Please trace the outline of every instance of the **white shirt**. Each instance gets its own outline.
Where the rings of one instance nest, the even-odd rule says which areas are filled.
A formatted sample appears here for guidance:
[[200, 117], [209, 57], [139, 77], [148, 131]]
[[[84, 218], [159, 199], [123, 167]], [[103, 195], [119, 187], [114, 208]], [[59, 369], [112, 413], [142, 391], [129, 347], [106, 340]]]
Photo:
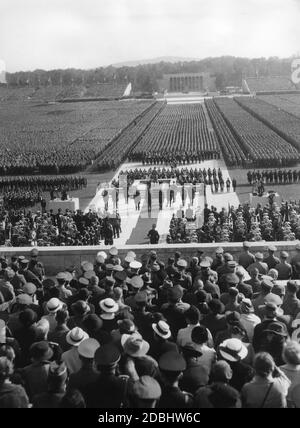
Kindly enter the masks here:
[[[179, 347], [183, 347], [187, 345], [188, 344], [192, 343], [191, 334], [194, 327], [199, 326], [200, 326], [199, 322], [197, 325], [191, 325], [189, 324], [186, 328], [178, 330], [177, 340], [177, 344]], [[212, 349], [214, 345], [213, 343], [213, 339], [210, 331], [207, 328], [208, 336], [208, 346]]]
[[261, 319], [256, 315], [253, 313], [249, 313], [251, 314], [241, 314], [240, 321], [247, 333], [249, 341], [252, 343], [252, 341], [254, 333], [254, 329], [257, 324], [261, 323]]
[[75, 373], [79, 371], [82, 365], [78, 352], [78, 348], [73, 346], [70, 350], [67, 351], [62, 354], [62, 359], [65, 363], [67, 367], [69, 374]]

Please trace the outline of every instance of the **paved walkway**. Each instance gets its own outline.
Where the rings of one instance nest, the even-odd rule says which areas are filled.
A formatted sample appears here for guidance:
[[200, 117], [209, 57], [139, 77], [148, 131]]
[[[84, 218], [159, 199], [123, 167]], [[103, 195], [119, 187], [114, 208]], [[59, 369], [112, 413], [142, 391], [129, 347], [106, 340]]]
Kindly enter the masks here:
[[[166, 198], [166, 194], [167, 184], [163, 185], [163, 193], [164, 197], [163, 204], [163, 209], [159, 211], [158, 206], [154, 207], [149, 218], [148, 209], [148, 205], [145, 196], [146, 185], [137, 182], [135, 183], [141, 194], [141, 208], [139, 212], [135, 208], [134, 200], [129, 196], [128, 203], [126, 203], [124, 195], [120, 192], [118, 209], [121, 219], [122, 232], [120, 238], [113, 241], [117, 245], [147, 243], [145, 237], [152, 224], [156, 223], [157, 229], [161, 237], [160, 242], [165, 242], [166, 236], [169, 232], [169, 226], [172, 215], [177, 213], [178, 210], [187, 208], [191, 203], [188, 197], [183, 207], [180, 193], [177, 193], [176, 199], [170, 208]], [[237, 207], [239, 203], [239, 199], [236, 193], [232, 191], [216, 194], [211, 192], [210, 186], [206, 187], [206, 200], [209, 206], [213, 205], [220, 211], [224, 206], [227, 210], [228, 205]], [[189, 168], [217, 168], [221, 168], [223, 174], [224, 182], [229, 177], [229, 173], [223, 159], [219, 160], [208, 160], [200, 163], [188, 165]], [[205, 201], [205, 196], [196, 194], [193, 207], [194, 215], [198, 216], [198, 227], [202, 225], [203, 219], [203, 212]], [[104, 202], [101, 188], [90, 202], [85, 211], [91, 209], [104, 214]], [[139, 162], [130, 162], [122, 165], [115, 174], [114, 178], [117, 179], [121, 170], [124, 171], [137, 168], [149, 169], [155, 167], [144, 165]], [[111, 196], [108, 202], [108, 212], [112, 214], [115, 208]], [[161, 168], [165, 165], [156, 165], [155, 168]]]

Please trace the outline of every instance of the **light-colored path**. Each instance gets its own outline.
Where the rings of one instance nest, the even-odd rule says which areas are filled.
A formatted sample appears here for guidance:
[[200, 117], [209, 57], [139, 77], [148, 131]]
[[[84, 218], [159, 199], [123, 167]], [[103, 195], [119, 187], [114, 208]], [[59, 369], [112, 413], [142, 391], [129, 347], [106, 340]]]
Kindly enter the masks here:
[[[143, 217], [148, 218], [148, 214], [147, 203], [145, 195], [146, 186], [137, 182], [135, 184], [141, 193], [141, 211], [136, 211], [133, 198], [128, 198], [128, 203], [125, 202], [124, 194], [120, 192], [118, 209], [121, 219], [122, 232], [119, 238], [113, 241], [117, 245], [125, 245], [137, 224], [139, 217]], [[167, 183], [163, 187], [164, 200], [163, 203], [163, 210], [159, 211], [158, 206], [152, 211], [151, 216], [157, 219], [156, 223], [158, 231], [161, 237], [161, 242], [165, 242], [166, 235], [169, 233], [169, 225], [173, 214], [176, 214], [179, 209], [182, 209], [182, 201], [180, 192], [177, 193], [175, 202], [170, 207], [167, 201]], [[221, 193], [216, 194], [211, 192], [210, 186], [206, 187], [206, 201], [209, 206], [214, 205], [219, 211], [224, 207], [228, 210], [228, 205], [236, 207], [240, 204], [237, 194], [233, 191]], [[229, 173], [223, 159], [217, 160], [213, 159], [194, 164], [178, 166], [180, 168], [212, 168], [221, 168], [224, 181], [229, 177]], [[167, 165], [162, 165], [148, 166], [138, 162], [129, 162], [122, 165], [115, 174], [114, 179], [118, 179], [119, 174], [121, 170], [124, 172], [131, 169], [140, 168], [147, 170], [151, 168], [171, 168]], [[199, 218], [198, 227], [202, 226], [203, 218], [203, 212], [205, 201], [205, 197], [196, 193], [193, 208], [194, 215]], [[102, 195], [103, 189], [100, 189], [87, 207], [85, 213], [90, 209], [104, 213], [104, 201]], [[111, 196], [108, 203], [108, 212], [113, 213], [115, 208]], [[188, 197], [183, 208], [187, 208], [191, 202]]]

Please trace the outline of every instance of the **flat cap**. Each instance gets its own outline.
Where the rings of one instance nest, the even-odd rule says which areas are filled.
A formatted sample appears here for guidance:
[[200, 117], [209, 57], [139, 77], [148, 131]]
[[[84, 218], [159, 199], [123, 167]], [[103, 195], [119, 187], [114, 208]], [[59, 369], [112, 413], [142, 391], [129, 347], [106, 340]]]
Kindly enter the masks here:
[[175, 372], [181, 372], [185, 370], [186, 368], [186, 364], [185, 360], [182, 355], [177, 352], [171, 351], [169, 351], [162, 355], [159, 359], [159, 367], [161, 370]]

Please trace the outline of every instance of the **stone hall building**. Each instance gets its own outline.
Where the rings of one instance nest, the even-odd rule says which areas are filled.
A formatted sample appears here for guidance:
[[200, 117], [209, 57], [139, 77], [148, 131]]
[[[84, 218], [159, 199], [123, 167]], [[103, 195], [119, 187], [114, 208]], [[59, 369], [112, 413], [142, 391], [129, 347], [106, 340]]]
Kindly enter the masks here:
[[159, 82], [159, 86], [161, 91], [186, 93], [189, 92], [197, 92], [202, 93], [204, 92], [215, 91], [215, 78], [208, 73], [203, 72], [201, 73], [191, 73], [169, 74], [165, 74]]

